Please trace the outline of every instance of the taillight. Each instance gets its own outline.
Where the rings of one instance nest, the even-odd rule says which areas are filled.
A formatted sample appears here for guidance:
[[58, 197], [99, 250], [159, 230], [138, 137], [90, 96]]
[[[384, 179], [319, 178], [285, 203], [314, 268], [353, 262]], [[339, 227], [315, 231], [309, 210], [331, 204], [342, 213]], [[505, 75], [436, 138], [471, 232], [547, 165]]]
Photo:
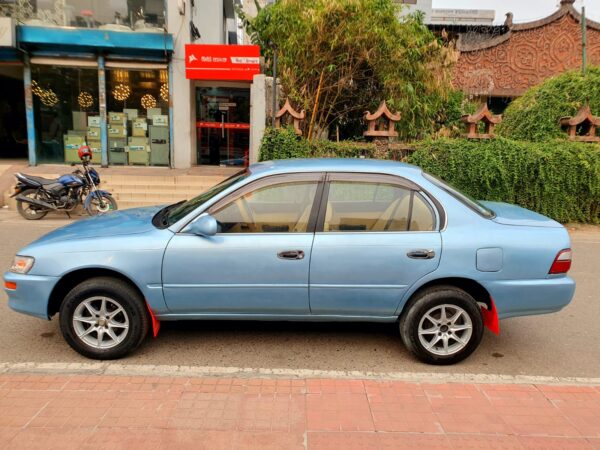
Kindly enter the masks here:
[[571, 249], [562, 249], [557, 255], [549, 271], [549, 274], [558, 274], [567, 273], [571, 267], [572, 253]]

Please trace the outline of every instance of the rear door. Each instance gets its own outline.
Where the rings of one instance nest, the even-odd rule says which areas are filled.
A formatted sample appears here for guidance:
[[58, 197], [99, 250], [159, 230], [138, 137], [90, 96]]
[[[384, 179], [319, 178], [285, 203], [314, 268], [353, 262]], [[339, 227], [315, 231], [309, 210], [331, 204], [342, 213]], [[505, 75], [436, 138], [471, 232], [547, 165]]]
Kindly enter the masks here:
[[440, 216], [433, 203], [414, 183], [396, 176], [382, 175], [330, 173], [324, 191], [313, 247], [310, 268], [310, 303], [311, 313], [316, 315], [365, 316], [390, 316], [394, 314], [404, 293], [414, 282], [438, 267], [441, 253], [441, 239], [439, 231]]

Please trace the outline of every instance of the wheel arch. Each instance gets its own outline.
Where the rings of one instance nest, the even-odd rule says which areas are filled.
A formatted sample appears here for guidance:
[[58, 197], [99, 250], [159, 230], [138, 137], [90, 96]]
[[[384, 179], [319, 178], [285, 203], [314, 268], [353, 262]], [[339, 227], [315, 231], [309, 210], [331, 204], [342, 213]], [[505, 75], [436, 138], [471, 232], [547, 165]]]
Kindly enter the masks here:
[[50, 318], [60, 310], [61, 303], [69, 292], [76, 286], [82, 282], [89, 279], [99, 277], [110, 277], [122, 280], [127, 283], [137, 291], [142, 299], [144, 295], [140, 288], [127, 276], [115, 270], [103, 268], [88, 268], [78, 269], [64, 274], [54, 287], [50, 295], [48, 303], [48, 317]]
[[486, 309], [491, 310], [493, 307], [492, 297], [485, 287], [473, 279], [461, 277], [446, 277], [428, 281], [420, 286], [411, 294], [402, 307], [399, 316], [401, 316], [409, 309], [411, 304], [420, 293], [427, 289], [438, 286], [452, 286], [463, 290], [473, 297], [476, 301], [478, 303], [485, 305]]

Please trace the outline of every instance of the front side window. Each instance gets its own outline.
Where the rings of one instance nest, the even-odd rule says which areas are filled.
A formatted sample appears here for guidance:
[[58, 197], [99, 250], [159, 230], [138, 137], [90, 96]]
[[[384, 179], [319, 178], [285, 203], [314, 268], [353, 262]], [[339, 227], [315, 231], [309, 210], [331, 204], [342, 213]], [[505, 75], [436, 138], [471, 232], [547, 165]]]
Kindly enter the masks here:
[[314, 181], [299, 181], [295, 182], [280, 183], [262, 187], [241, 196], [222, 207], [211, 213], [218, 222], [218, 233], [287, 233], [291, 232], [300, 233], [307, 232], [309, 221], [318, 183]]
[[430, 231], [435, 229], [435, 215], [431, 207], [419, 193], [408, 188], [388, 183], [353, 181], [332, 181], [330, 185], [323, 230], [327, 232], [387, 232], [410, 231]]

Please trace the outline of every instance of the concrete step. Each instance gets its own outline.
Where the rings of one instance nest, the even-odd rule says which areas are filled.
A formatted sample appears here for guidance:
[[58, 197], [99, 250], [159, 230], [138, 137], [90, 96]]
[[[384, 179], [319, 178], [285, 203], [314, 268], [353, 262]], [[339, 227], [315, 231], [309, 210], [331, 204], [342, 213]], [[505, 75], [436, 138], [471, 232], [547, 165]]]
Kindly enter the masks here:
[[142, 193], [120, 192], [113, 193], [113, 197], [118, 200], [136, 200], [142, 201], [151, 200], [155, 200], [159, 202], [171, 202], [179, 201], [185, 199], [193, 198], [193, 196], [187, 195], [184, 193], [160, 193], [154, 192]]

